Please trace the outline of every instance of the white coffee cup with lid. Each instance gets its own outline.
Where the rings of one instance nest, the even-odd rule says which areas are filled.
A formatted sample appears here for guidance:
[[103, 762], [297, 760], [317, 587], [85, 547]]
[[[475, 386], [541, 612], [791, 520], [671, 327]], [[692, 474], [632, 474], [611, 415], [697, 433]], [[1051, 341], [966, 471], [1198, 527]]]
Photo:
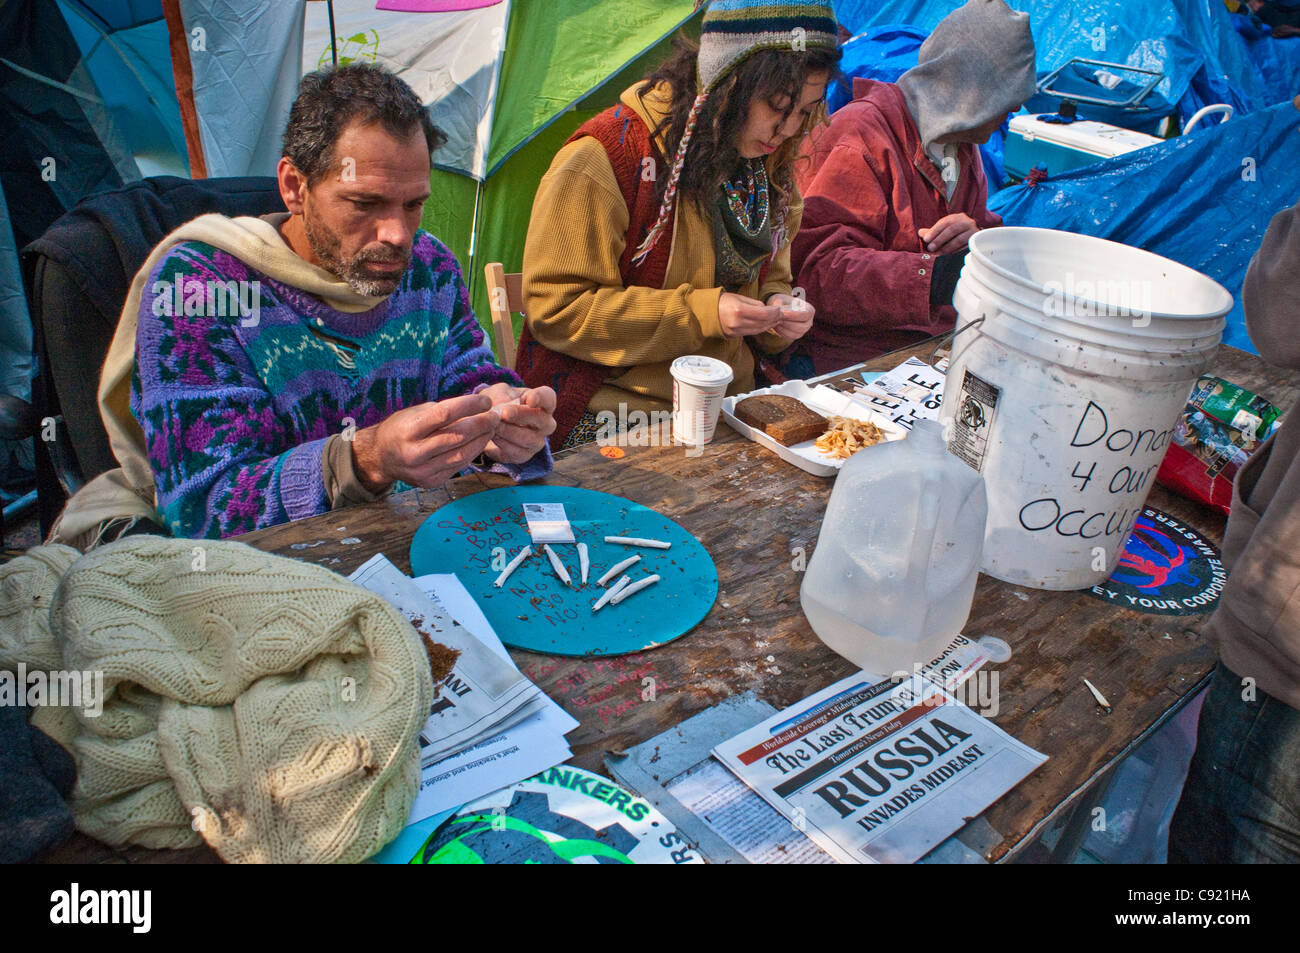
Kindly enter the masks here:
[[676, 442], [690, 446], [703, 446], [713, 439], [726, 390], [734, 375], [732, 368], [723, 361], [700, 355], [687, 355], [674, 360], [670, 368], [673, 379], [673, 433]]

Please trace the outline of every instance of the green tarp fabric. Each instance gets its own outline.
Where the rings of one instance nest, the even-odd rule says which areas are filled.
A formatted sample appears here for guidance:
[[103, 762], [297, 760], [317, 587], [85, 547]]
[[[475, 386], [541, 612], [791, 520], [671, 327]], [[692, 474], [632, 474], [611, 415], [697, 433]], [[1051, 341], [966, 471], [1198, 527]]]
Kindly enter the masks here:
[[[689, 0], [650, 4], [630, 3], [626, 0], [569, 0], [565, 4], [513, 2], [489, 151], [489, 176], [481, 188], [471, 178], [437, 169], [431, 177], [432, 194], [426, 206], [422, 225], [446, 243], [460, 261], [470, 285], [474, 310], [485, 329], [491, 325], [483, 274], [484, 264], [499, 260], [508, 272], [520, 271], [532, 199], [541, 178], [560, 146], [584, 120], [616, 102], [621, 91], [648, 73], [671, 53], [671, 38], [680, 29], [697, 36], [699, 20]], [[476, 209], [479, 227], [471, 256], [471, 237]]]
[[619, 0], [569, 0], [565, 3], [516, 2], [512, 6], [487, 166], [490, 174], [517, 148], [558, 115], [609, 80], [611, 76], [692, 17], [692, 0], [648, 3]]

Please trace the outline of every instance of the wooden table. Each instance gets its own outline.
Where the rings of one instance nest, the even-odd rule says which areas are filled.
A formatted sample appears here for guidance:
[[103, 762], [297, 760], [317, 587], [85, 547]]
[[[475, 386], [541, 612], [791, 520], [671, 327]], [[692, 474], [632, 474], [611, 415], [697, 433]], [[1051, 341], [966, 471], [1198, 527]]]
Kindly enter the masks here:
[[[721, 425], [714, 442], [698, 457], [670, 445], [627, 448], [623, 459], [608, 459], [593, 445], [560, 454], [548, 483], [589, 488], [634, 499], [676, 520], [702, 542], [717, 563], [720, 597], [702, 623], [687, 636], [660, 648], [619, 658], [573, 659], [511, 651], [521, 669], [582, 724], [569, 737], [578, 766], [602, 773], [605, 752], [626, 750], [734, 694], [752, 690], [779, 710], [852, 673], [854, 667], [817, 640], [800, 610], [797, 556], [813, 551], [832, 483], [785, 464], [777, 456]], [[965, 634], [1003, 638], [1015, 654], [1000, 667], [1000, 727], [1051, 759], [984, 813], [983, 856], [994, 862], [1021, 858], [1043, 832], [1070, 810], [1129, 752], [1180, 709], [1208, 679], [1216, 657], [1199, 632], [1207, 616], [1147, 616], [1077, 592], [1050, 592], [1017, 587], [981, 575]], [[437, 509], [454, 498], [502, 484], [502, 477], [487, 475], [458, 478], [439, 490], [418, 490], [240, 537], [261, 549], [327, 566], [347, 575], [378, 551], [409, 573], [409, 544], [416, 530]], [[1300, 376], [1225, 346], [1212, 371], [1271, 399], [1285, 411], [1296, 403]], [[1148, 502], [1219, 542], [1225, 522], [1221, 514], [1155, 487]], [[885, 370], [914, 352], [928, 358], [934, 347], [928, 344], [860, 365], [861, 370]], [[1105, 694], [1113, 709], [1105, 713], [1082, 683], [1086, 677]], [[210, 851], [181, 851], [175, 859], [210, 859]], [[655, 679], [654, 700], [641, 700], [645, 677]], [[86, 860], [87, 840], [62, 848]], [[129, 859], [151, 859], [152, 852], [131, 850]]]

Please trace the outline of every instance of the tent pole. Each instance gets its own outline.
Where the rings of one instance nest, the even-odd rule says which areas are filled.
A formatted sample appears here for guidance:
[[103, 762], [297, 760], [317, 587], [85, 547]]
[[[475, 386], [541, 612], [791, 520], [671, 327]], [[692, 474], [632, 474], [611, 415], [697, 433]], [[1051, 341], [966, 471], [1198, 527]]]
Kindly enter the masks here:
[[477, 179], [474, 209], [471, 222], [471, 233], [467, 256], [469, 260], [467, 264], [470, 275], [470, 292], [472, 297], [482, 273], [476, 267], [476, 255], [480, 210], [485, 182]]
[[327, 0], [327, 4], [329, 24], [331, 40], [331, 53], [333, 66], [336, 70], [338, 66], [337, 47], [333, 0]]

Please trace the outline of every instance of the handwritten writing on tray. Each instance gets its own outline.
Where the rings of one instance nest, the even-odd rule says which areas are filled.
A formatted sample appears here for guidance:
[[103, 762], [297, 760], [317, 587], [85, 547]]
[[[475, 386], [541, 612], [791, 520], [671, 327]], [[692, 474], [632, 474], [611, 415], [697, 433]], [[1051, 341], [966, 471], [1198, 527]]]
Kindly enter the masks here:
[[[717, 597], [717, 571], [705, 548], [679, 524], [643, 505], [612, 495], [571, 487], [521, 486], [482, 492], [457, 500], [434, 513], [414, 536], [410, 556], [413, 574], [455, 571], [506, 645], [558, 656], [615, 655], [647, 649], [682, 636], [702, 620]], [[502, 568], [523, 546], [532, 544], [522, 512], [524, 503], [564, 503], [576, 544], [551, 544], [572, 579], [571, 588], [560, 581], [540, 545], [515, 569], [502, 589], [493, 585]], [[592, 612], [592, 606], [607, 590], [596, 583], [611, 567], [634, 554], [642, 559], [624, 571], [634, 582], [655, 573], [661, 581], [619, 603]], [[667, 550], [623, 546], [604, 542], [605, 535], [659, 539], [672, 544]], [[590, 562], [587, 584], [581, 582], [576, 542], [587, 543]]]

